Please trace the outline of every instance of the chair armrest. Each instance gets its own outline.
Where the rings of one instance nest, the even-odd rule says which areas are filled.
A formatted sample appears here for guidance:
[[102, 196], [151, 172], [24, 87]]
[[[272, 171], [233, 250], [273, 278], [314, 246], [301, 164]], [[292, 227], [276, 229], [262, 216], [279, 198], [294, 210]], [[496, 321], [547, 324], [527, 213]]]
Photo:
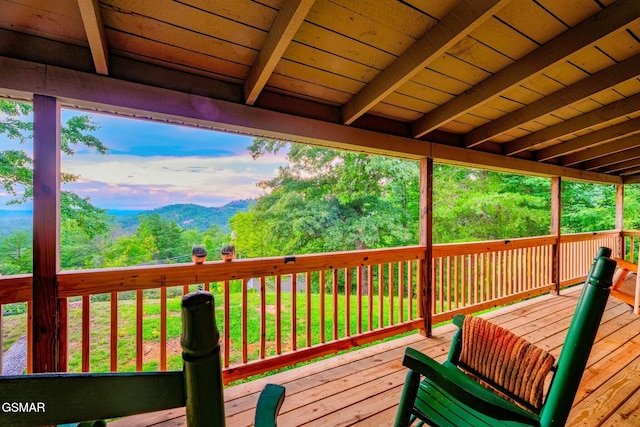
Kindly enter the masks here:
[[277, 417], [280, 409], [285, 397], [285, 388], [279, 385], [271, 384], [267, 384], [261, 393], [258, 401], [256, 409], [254, 427], [275, 427], [277, 424]]
[[422, 353], [412, 348], [407, 348], [403, 361], [403, 365], [425, 377], [429, 383], [443, 390], [453, 399], [477, 411], [499, 420], [510, 420], [527, 424], [538, 422], [539, 417], [522, 408], [493, 392], [476, 381], [449, 362], [441, 364]]

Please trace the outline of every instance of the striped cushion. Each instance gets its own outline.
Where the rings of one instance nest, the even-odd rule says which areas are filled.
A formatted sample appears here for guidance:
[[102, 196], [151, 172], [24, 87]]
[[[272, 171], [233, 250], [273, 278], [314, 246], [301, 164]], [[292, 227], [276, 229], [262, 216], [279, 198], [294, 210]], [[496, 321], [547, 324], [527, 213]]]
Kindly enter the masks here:
[[548, 353], [507, 330], [478, 317], [469, 316], [465, 317], [463, 328], [462, 350], [460, 356], [460, 366], [489, 383], [496, 385], [537, 410], [541, 409], [545, 380], [555, 362], [554, 357]]

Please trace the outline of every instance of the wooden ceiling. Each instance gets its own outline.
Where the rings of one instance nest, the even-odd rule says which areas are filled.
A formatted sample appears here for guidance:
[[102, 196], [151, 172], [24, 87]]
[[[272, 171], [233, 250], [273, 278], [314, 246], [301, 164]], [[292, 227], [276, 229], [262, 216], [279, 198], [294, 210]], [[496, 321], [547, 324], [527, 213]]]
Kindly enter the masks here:
[[[20, 97], [28, 83], [31, 93], [60, 94], [73, 105], [87, 108], [91, 86], [129, 82], [207, 98], [233, 105], [235, 116], [251, 117], [241, 131], [256, 135], [279, 136], [304, 141], [322, 138], [339, 146], [418, 157], [424, 153], [441, 161], [607, 182], [640, 183], [640, 0], [233, 0], [138, 1], [122, 0], [0, 0], [0, 96]], [[74, 80], [76, 89], [42, 88], [30, 73], [36, 65], [46, 65], [48, 74], [58, 73], [60, 80]], [[99, 109], [134, 114], [137, 107], [123, 108], [125, 101], [102, 101]], [[269, 120], [298, 123], [298, 130], [289, 128], [271, 132]], [[236, 129], [234, 120], [217, 117], [216, 128]], [[176, 108], [175, 121], [188, 123]]]

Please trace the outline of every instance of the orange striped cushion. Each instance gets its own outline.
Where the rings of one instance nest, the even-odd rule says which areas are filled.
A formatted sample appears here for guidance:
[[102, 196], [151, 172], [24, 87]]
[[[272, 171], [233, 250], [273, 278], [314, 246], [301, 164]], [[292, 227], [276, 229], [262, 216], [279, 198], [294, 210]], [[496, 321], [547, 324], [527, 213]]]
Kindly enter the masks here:
[[481, 318], [468, 315], [465, 319], [463, 329], [462, 351], [460, 357], [460, 362], [463, 367], [470, 369], [472, 373], [497, 385], [537, 409], [541, 409], [545, 380], [555, 362], [553, 356], [509, 331]]

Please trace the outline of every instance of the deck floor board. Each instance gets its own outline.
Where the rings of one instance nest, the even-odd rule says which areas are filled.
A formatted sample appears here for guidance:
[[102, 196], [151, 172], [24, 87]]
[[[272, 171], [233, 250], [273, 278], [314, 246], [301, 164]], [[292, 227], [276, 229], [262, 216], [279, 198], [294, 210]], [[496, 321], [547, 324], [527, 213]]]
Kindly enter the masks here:
[[[434, 328], [432, 339], [415, 334], [403, 337], [225, 389], [227, 427], [251, 426], [258, 395], [264, 385], [271, 382], [285, 386], [287, 395], [278, 419], [278, 426], [391, 426], [393, 422], [406, 371], [401, 362], [405, 347], [412, 346], [442, 362], [446, 357], [455, 327], [449, 324]], [[640, 317], [633, 315], [625, 304], [611, 298], [607, 306], [567, 425], [596, 426], [640, 426]], [[506, 327], [558, 357], [579, 295], [580, 286], [563, 291], [560, 296], [546, 295], [483, 314], [487, 318]], [[111, 427], [144, 427], [148, 426], [173, 427], [185, 425], [184, 408], [130, 417], [110, 423]]]

